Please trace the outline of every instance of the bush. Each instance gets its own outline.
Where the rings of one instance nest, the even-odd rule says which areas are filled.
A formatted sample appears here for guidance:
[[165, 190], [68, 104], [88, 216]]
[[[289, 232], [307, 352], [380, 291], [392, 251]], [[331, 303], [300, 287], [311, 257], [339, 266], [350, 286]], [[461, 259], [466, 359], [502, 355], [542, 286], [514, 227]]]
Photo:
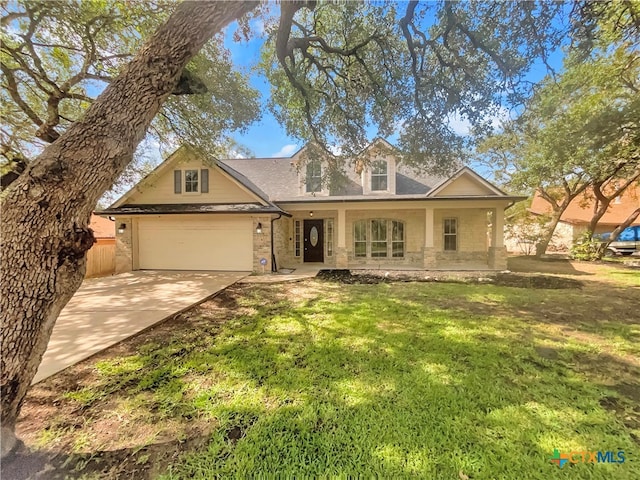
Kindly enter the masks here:
[[571, 249], [571, 258], [573, 259], [585, 261], [594, 261], [602, 258], [604, 244], [599, 240], [592, 238], [592, 234], [589, 232], [584, 232]]

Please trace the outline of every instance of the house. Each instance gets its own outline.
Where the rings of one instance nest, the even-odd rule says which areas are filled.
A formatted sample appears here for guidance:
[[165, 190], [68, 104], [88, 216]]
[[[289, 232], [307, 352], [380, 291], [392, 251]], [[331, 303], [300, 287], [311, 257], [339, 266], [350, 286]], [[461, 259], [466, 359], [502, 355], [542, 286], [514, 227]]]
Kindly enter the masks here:
[[98, 215], [92, 214], [90, 219], [90, 223], [89, 227], [92, 229], [97, 245], [108, 244], [115, 244], [115, 240], [116, 234], [114, 221]]
[[93, 232], [96, 242], [87, 253], [87, 263], [85, 275], [86, 278], [110, 275], [115, 272], [116, 231], [114, 221], [92, 213], [89, 225]]
[[[572, 201], [562, 215], [552, 238], [551, 244], [554, 250], [567, 251], [587, 230], [594, 211], [594, 194], [588, 190]], [[612, 231], [626, 220], [634, 210], [640, 207], [640, 185], [631, 185], [621, 195], [613, 200], [603, 217], [599, 221], [594, 233], [598, 234]], [[551, 205], [536, 192], [529, 209], [533, 215], [542, 216], [551, 214]], [[640, 219], [632, 224], [633, 225], [640, 225]]]
[[394, 147], [379, 138], [362, 153], [370, 158], [369, 162], [355, 162], [358, 170], [349, 168], [327, 185], [327, 164], [311, 155], [307, 146], [289, 158], [231, 159], [208, 163], [187, 146], [180, 147], [149, 175], [101, 214], [115, 216], [117, 228], [116, 272], [142, 269], [227, 270], [263, 272], [310, 262], [332, 268], [435, 269], [506, 269], [506, 250], [503, 243], [504, 209], [524, 198], [507, 195], [469, 168], [462, 168], [449, 178], [440, 179], [416, 174], [397, 161]]

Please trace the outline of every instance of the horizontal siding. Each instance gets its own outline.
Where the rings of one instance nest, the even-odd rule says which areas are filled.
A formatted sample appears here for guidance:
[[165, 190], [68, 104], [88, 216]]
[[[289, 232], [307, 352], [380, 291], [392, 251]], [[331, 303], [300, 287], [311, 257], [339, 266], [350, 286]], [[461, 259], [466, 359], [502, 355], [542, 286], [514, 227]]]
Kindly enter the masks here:
[[495, 194], [493, 192], [467, 175], [462, 175], [449, 185], [439, 192], [436, 196], [457, 196], [455, 195], [464, 196], [487, 195]]
[[[192, 160], [185, 162], [178, 162], [174, 168], [168, 169], [162, 174], [156, 178], [150, 178], [145, 184], [141, 191], [131, 196], [127, 202], [129, 204], [174, 204], [197, 203], [254, 203], [259, 201], [255, 196], [248, 192], [216, 167], [207, 167], [197, 160]], [[174, 189], [174, 170], [185, 170], [189, 169], [198, 170], [204, 168], [209, 168], [209, 192], [199, 194], [185, 193], [175, 194]], [[181, 178], [184, 180], [184, 173]]]

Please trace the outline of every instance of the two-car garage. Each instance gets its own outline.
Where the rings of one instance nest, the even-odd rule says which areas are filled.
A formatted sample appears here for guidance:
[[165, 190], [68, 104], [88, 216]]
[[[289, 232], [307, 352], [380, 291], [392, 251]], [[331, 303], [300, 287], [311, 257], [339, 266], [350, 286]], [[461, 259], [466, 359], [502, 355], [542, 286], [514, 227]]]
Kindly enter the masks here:
[[253, 225], [251, 217], [244, 215], [172, 215], [158, 216], [138, 217], [137, 224], [137, 247], [139, 269], [170, 270], [203, 270], [248, 271], [253, 270]]

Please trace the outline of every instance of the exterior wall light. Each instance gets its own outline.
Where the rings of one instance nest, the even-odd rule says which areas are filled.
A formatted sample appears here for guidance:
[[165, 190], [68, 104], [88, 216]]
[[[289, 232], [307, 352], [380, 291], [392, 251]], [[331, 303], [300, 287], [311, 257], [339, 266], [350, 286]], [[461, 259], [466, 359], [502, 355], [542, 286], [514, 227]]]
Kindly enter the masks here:
[[309, 214], [310, 217], [313, 217], [314, 214], [313, 211], [310, 211]]
[[123, 234], [126, 228], [126, 224], [125, 223], [121, 223], [118, 228], [118, 232], [119, 234]]
[[256, 234], [262, 234], [262, 225], [259, 221], [256, 227]]

